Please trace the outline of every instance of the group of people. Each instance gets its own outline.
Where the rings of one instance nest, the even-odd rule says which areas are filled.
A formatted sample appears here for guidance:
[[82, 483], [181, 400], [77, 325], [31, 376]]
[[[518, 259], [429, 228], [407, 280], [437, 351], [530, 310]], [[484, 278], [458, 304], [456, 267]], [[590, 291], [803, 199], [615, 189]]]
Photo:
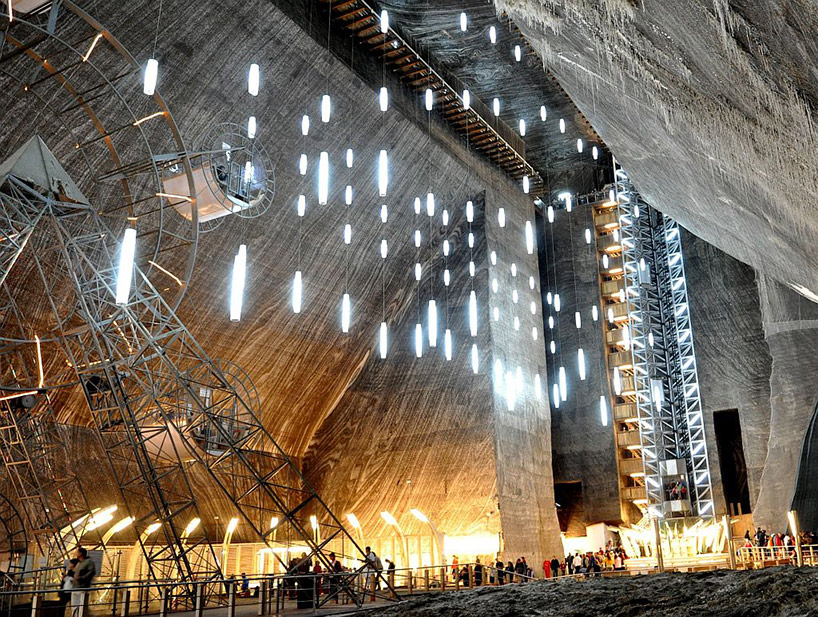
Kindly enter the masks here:
[[608, 546], [595, 552], [590, 551], [583, 553], [579, 551], [575, 554], [569, 554], [560, 566], [561, 574], [575, 575], [579, 574], [594, 575], [607, 571], [619, 571], [627, 569], [625, 563], [628, 557], [623, 548], [619, 547]]
[[787, 533], [769, 533], [764, 529], [758, 527], [755, 533], [751, 536], [749, 530], [746, 531], [744, 538], [745, 540], [743, 548], [782, 548], [786, 549], [795, 545], [794, 537]]
[[87, 550], [83, 547], [78, 547], [75, 557], [68, 562], [64, 570], [58, 597], [64, 606], [71, 604], [71, 617], [79, 617], [81, 607], [85, 605], [87, 598], [87, 590], [96, 574], [96, 564], [89, 558]]

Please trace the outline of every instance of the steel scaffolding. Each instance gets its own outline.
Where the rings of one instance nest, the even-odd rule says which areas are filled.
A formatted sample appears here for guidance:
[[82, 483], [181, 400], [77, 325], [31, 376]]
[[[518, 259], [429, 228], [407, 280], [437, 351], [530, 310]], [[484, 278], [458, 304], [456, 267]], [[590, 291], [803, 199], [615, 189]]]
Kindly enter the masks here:
[[628, 310], [628, 319], [624, 338], [632, 356], [634, 385], [648, 510], [651, 514], [665, 516], [694, 514], [710, 518], [714, 513], [706, 445], [679, 229], [675, 221], [655, 210], [643, 201], [622, 169], [617, 169], [615, 189], [622, 246], [625, 285], [624, 297]]

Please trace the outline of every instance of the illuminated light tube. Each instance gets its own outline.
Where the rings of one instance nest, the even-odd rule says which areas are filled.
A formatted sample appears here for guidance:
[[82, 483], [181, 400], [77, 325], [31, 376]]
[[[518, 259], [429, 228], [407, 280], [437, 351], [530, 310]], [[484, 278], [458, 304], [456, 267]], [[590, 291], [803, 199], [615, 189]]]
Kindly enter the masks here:
[[473, 248], [474, 246], [474, 234], [471, 232], [469, 232], [468, 237], [468, 244], [469, 248]]
[[567, 391], [566, 372], [563, 366], [559, 366], [559, 378], [560, 396], [562, 401], [565, 402], [567, 399]]
[[546, 300], [549, 305], [551, 305], [553, 301], [553, 297], [552, 292], [548, 291], [546, 295]]
[[413, 202], [415, 214], [419, 216], [421, 209], [421, 201], [419, 197], [415, 197]]
[[249, 94], [253, 96], [257, 96], [259, 91], [260, 75], [259, 65], [254, 63], [250, 65], [248, 77], [248, 90]]
[[523, 178], [523, 190], [525, 194], [529, 194], [530, 186], [529, 179], [528, 175], [524, 175]]
[[512, 300], [514, 304], [517, 304], [519, 299], [519, 297], [518, 293], [516, 289], [515, 288], [512, 292]]
[[446, 360], [450, 361], [452, 357], [452, 337], [451, 332], [449, 328], [446, 328], [444, 335], [444, 352]]
[[448, 226], [449, 220], [449, 214], [447, 209], [444, 209], [442, 213], [442, 222], [443, 226]]
[[586, 378], [586, 366], [584, 352], [582, 348], [579, 348], [577, 355], [578, 369], [580, 380], [584, 381]]
[[581, 314], [578, 310], [575, 313], [575, 324], [577, 329], [581, 329]]
[[554, 327], [554, 320], [553, 316], [549, 316], [548, 321], [549, 329], [553, 329]]
[[466, 210], [467, 222], [471, 223], [474, 219], [474, 210], [473, 201], [469, 200], [466, 205]]
[[422, 358], [423, 338], [422, 327], [420, 323], [417, 323], [415, 327], [415, 344], [416, 358]]
[[346, 165], [348, 168], [352, 168], [354, 160], [354, 154], [352, 149], [348, 148], [346, 151], [345, 159], [346, 161]]
[[463, 32], [467, 31], [468, 25], [468, 18], [466, 13], [461, 11], [460, 16], [460, 28]]
[[242, 306], [246, 274], [246, 245], [241, 244], [237, 254], [234, 259], [231, 283], [230, 304], [230, 320], [234, 322], [240, 321]]
[[544, 104], [540, 108], [540, 117], [542, 122], [546, 121], [547, 117], [547, 110]]
[[473, 343], [471, 353], [471, 364], [473, 373], [477, 374], [479, 370], [479, 355], [477, 345]]
[[471, 102], [470, 93], [468, 89], [464, 89], [462, 95], [463, 106], [465, 110], [469, 110], [471, 105]]
[[254, 179], [254, 168], [251, 162], [247, 161], [245, 164], [243, 178], [245, 183], [251, 183]]
[[553, 300], [553, 305], [556, 312], [559, 312], [561, 307], [560, 298], [559, 294], [555, 294]]
[[379, 93], [379, 107], [382, 112], [386, 112], [388, 109], [388, 91], [386, 87], [381, 87]]
[[536, 326], [535, 326], [533, 327], [532, 328], [532, 338], [534, 341], [538, 340], [538, 330]]
[[319, 158], [318, 196], [318, 201], [319, 205], [325, 205], [328, 203], [329, 183], [329, 169], [328, 152], [321, 151]]
[[386, 204], [382, 204], [380, 211], [380, 216], [382, 223], [386, 223], [388, 219], [388, 207]]
[[533, 275], [532, 274], [529, 278], [529, 286], [531, 290], [534, 290], [536, 285], [535, 280]]
[[345, 189], [345, 204], [347, 205], [351, 205], [353, 200], [353, 193], [351, 185], [347, 185]]
[[497, 256], [495, 251], [491, 251], [490, 256], [490, 260], [492, 264], [492, 265], [496, 265], [497, 261]]
[[475, 275], [475, 265], [474, 261], [470, 261], [469, 264], [469, 273], [471, 277], [474, 277]]
[[590, 244], [591, 242], [591, 232], [590, 228], [586, 228], [585, 233], [585, 238], [586, 244]]
[[621, 395], [622, 391], [622, 384], [621, 375], [618, 367], [614, 367], [613, 372], [613, 379], [614, 391], [617, 396]]
[[378, 175], [379, 196], [386, 196], [388, 185], [388, 155], [386, 150], [380, 150], [379, 156]]
[[505, 221], [506, 223], [505, 215], [505, 211], [503, 207], [498, 208], [498, 222], [501, 228], [505, 227]]
[[257, 122], [255, 116], [251, 116], [248, 118], [247, 129], [248, 139], [254, 139], [256, 135], [257, 129]]
[[389, 17], [388, 11], [385, 9], [380, 12], [380, 29], [383, 34], [387, 34], [390, 28]]
[[535, 395], [538, 400], [541, 400], [542, 396], [541, 378], [539, 374], [535, 374], [534, 379], [534, 387]]
[[433, 107], [434, 100], [434, 96], [433, 92], [431, 88], [427, 88], [425, 91], [425, 107], [427, 111], [432, 111]]
[[414, 242], [416, 247], [419, 248], [421, 245], [421, 234], [420, 230], [415, 230], [414, 235]]
[[327, 123], [330, 121], [331, 115], [331, 99], [329, 94], [322, 95], [321, 106], [321, 116], [322, 122]]
[[526, 247], [528, 254], [533, 254], [534, 250], [534, 241], [533, 226], [530, 221], [526, 221], [525, 230]]
[[592, 315], [592, 319], [595, 323], [598, 319], [599, 315], [597, 306], [595, 304], [593, 305], [592, 306], [592, 312], [591, 310]]
[[601, 422], [603, 426], [608, 426], [608, 410], [607, 405], [606, 398], [603, 394], [600, 398], [600, 402], [599, 405]]
[[382, 259], [386, 259], [388, 252], [388, 246], [386, 238], [381, 240], [380, 251]]
[[387, 346], [388, 342], [387, 337], [387, 326], [386, 322], [381, 322], [380, 326], [379, 339], [379, 348], [381, 360], [387, 358]]
[[500, 101], [498, 98], [494, 98], [493, 101], [492, 105], [493, 109], [493, 112], [495, 116], [499, 116], [500, 112]]
[[341, 323], [343, 333], [347, 333], [349, 332], [351, 316], [351, 308], [350, 297], [348, 293], [345, 293], [342, 298]]
[[496, 29], [494, 25], [489, 28], [489, 37], [490, 41], [492, 44], [496, 44], [497, 37], [496, 33]]
[[297, 314], [301, 313], [302, 303], [302, 272], [299, 270], [295, 272], [293, 283], [292, 296], [292, 304], [293, 312]]
[[593, 160], [597, 160], [599, 156], [599, 151], [597, 146], [593, 146], [592, 149], [592, 156]]
[[531, 301], [530, 306], [530, 311], [532, 315], [536, 314], [536, 305], [535, 301]]
[[549, 205], [547, 208], [547, 218], [549, 223], [553, 223], [554, 221], [554, 210], [553, 206]]
[[493, 310], [493, 318], [495, 322], [499, 321], [499, 309], [498, 307], [494, 307]]
[[351, 226], [348, 222], [344, 227], [344, 231], [343, 235], [345, 244], [348, 245], [351, 243]]
[[577, 149], [578, 153], [582, 153], [584, 149], [584, 143], [582, 139], [577, 139]]
[[436, 303], [433, 299], [428, 302], [428, 332], [429, 348], [436, 348], [437, 340], [438, 324]]
[[444, 285], [448, 287], [450, 283], [450, 272], [448, 268], [444, 270], [444, 275], [443, 277], [444, 281]]
[[474, 290], [471, 290], [469, 298], [469, 318], [470, 332], [472, 337], [477, 336], [478, 327], [477, 318], [477, 309], [476, 294]]
[[602, 258], [602, 265], [604, 269], [608, 269], [609, 265], [609, 258], [607, 254], [604, 254]]
[[564, 119], [561, 118], [559, 121], [559, 125], [560, 133], [564, 134], [566, 129], [566, 127]]
[[556, 344], [554, 340], [552, 340], [549, 345], [550, 351], [552, 355], [556, 353]]
[[631, 342], [630, 333], [630, 329], [627, 324], [623, 329], [623, 344], [626, 351], [630, 349]]
[[514, 52], [515, 60], [520, 63], [522, 56], [521, 49], [519, 45], [515, 45]]
[[143, 93], [150, 96], [154, 95], [158, 76], [158, 62], [156, 59], [152, 58], [148, 60], [144, 73]]
[[517, 267], [515, 262], [513, 262], [510, 269], [512, 277], [516, 277], [517, 275]]
[[491, 286], [492, 290], [493, 293], [497, 293], [498, 289], [498, 280], [494, 277], [491, 282]]
[[299, 172], [301, 176], [306, 175], [308, 166], [308, 160], [307, 155], [302, 153], [299, 158]]
[[420, 281], [422, 276], [422, 268], [419, 262], [415, 264], [415, 269], [414, 269], [416, 281]]
[[520, 327], [520, 324], [519, 317], [515, 316], [514, 318], [513, 325], [515, 331], [519, 331]]
[[448, 240], [444, 240], [443, 245], [443, 252], [444, 256], [449, 256], [450, 248], [450, 244]]
[[648, 337], [648, 343], [650, 347], [653, 347], [654, 343], [654, 337], [653, 332], [649, 332]]
[[303, 115], [301, 121], [301, 130], [302, 136], [308, 136], [310, 128], [310, 119], [308, 115]]
[[524, 119], [520, 119], [519, 122], [519, 129], [520, 135], [524, 137], [526, 133], [526, 123]]
[[614, 323], [614, 316], [613, 309], [609, 308], [607, 312], [607, 317], [610, 324]]
[[297, 202], [297, 213], [299, 217], [303, 217], [305, 215], [306, 203], [306, 199], [304, 195], [299, 195]]
[[426, 209], [428, 217], [434, 216], [435, 206], [435, 196], [433, 192], [428, 192], [426, 200]]
[[554, 383], [552, 390], [552, 400], [554, 407], [558, 409], [560, 405], [560, 390], [558, 384]]
[[136, 229], [132, 227], [128, 227], [125, 231], [120, 248], [120, 252], [115, 295], [116, 304], [121, 305], [127, 305], [129, 297], [134, 265], [136, 245]]

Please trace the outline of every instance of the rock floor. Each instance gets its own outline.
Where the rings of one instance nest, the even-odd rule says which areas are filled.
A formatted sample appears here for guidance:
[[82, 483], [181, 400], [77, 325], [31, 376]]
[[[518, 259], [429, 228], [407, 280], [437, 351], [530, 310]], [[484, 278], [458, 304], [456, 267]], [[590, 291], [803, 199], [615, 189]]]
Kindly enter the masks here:
[[385, 608], [371, 609], [356, 614], [380, 615], [400, 617], [515, 617], [536, 616], [585, 617], [592, 615], [605, 615], [611, 617], [642, 616], [661, 617], [714, 616], [721, 617], [818, 616], [818, 568], [777, 567], [758, 571], [731, 571], [725, 570], [696, 573], [679, 573], [623, 578], [601, 578], [584, 581], [569, 579], [556, 582], [539, 582], [528, 584], [422, 596]]

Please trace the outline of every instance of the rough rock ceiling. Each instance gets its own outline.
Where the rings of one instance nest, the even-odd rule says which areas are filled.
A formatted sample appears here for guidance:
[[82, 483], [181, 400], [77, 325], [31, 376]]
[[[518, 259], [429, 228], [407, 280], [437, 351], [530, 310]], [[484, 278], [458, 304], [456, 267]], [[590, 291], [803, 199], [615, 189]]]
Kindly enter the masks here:
[[809, 295], [818, 293], [818, 261], [813, 248], [818, 227], [814, 206], [818, 193], [818, 163], [814, 157], [816, 125], [813, 116], [818, 105], [818, 12], [814, 1], [643, 0], [637, 3], [624, 0], [496, 0], [496, 9], [508, 11], [562, 85], [629, 172], [646, 199], [699, 236], [768, 275]]

